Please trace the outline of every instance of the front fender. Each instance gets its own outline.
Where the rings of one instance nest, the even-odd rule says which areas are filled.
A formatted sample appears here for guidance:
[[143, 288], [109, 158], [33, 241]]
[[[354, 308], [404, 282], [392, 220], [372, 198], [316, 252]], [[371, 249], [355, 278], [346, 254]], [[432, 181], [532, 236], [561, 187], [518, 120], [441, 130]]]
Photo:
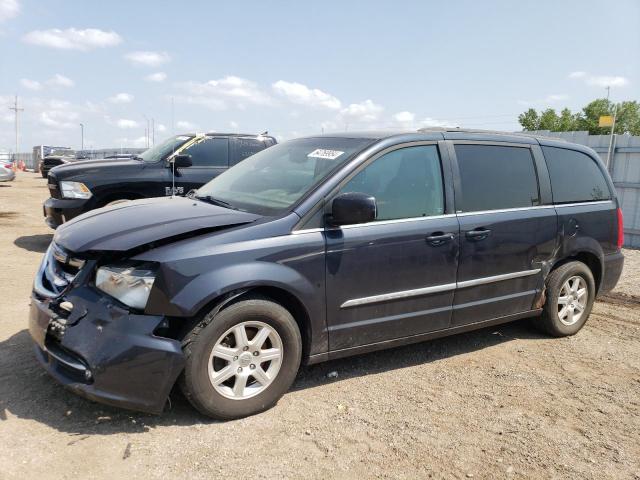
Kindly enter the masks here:
[[311, 234], [287, 235], [221, 245], [200, 250], [192, 244], [183, 252], [172, 249], [173, 258], [167, 258], [166, 252], [145, 255], [145, 259], [159, 261], [159, 270], [145, 310], [147, 314], [164, 315], [176, 317], [195, 317], [217, 300], [230, 292], [248, 288], [265, 287], [276, 288], [295, 298], [304, 308], [308, 316], [312, 346], [312, 351], [326, 343], [325, 292], [325, 277], [324, 240], [320, 232]]

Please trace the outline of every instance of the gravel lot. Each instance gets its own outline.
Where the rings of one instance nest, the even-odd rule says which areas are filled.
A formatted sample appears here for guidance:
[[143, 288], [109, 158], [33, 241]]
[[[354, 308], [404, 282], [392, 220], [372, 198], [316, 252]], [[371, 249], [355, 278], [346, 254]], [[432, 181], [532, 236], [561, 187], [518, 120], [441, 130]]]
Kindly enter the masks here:
[[[555, 340], [539, 334], [525, 321], [415, 345], [309, 367], [301, 372], [293, 388], [273, 410], [243, 420], [220, 423], [199, 416], [178, 393], [172, 396], [172, 408], [161, 416], [144, 415], [105, 407], [76, 397], [51, 380], [36, 363], [26, 328], [29, 296], [33, 275], [52, 234], [43, 221], [41, 204], [47, 196], [46, 181], [35, 174], [19, 173], [16, 182], [0, 185], [0, 286], [0, 479], [49, 478], [296, 478], [640, 478], [640, 251], [627, 251], [624, 277], [615, 292], [597, 302], [588, 324], [577, 336]], [[338, 371], [338, 378], [326, 378], [331, 371]]]

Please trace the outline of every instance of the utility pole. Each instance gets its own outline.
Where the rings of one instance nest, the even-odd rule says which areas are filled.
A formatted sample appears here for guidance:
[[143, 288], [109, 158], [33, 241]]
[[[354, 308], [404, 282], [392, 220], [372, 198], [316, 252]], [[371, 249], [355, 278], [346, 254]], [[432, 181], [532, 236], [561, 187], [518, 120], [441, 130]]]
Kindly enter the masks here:
[[151, 120], [151, 125], [152, 137], [151, 146], [154, 146], [155, 144], [155, 121], [153, 117]]
[[85, 150], [84, 149], [84, 124], [82, 123], [80, 123], [81, 131], [81, 151]]
[[607, 96], [606, 98], [607, 102], [609, 101], [610, 91], [610, 86], [607, 86], [606, 88], [607, 92]]
[[14, 162], [18, 161], [17, 160], [17, 156], [19, 148], [19, 121], [18, 123], [19, 112], [24, 111], [24, 108], [18, 108], [18, 97], [19, 96], [15, 95], [14, 106], [9, 108], [9, 110], [13, 110], [15, 115], [15, 143]]

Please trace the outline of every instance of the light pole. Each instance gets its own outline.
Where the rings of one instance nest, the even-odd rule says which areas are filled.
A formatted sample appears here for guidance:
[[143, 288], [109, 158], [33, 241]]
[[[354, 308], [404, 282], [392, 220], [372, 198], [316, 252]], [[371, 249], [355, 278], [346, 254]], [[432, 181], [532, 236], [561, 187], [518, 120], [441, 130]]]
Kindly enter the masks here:
[[84, 149], [84, 124], [82, 123], [80, 123], [81, 131], [81, 151], [85, 150]]

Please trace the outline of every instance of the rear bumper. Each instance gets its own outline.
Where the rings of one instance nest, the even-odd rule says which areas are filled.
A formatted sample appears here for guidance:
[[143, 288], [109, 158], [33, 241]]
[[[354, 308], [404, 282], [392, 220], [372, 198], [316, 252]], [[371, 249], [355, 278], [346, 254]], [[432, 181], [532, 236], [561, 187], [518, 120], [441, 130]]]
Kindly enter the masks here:
[[48, 198], [43, 205], [43, 211], [45, 218], [45, 223], [51, 228], [55, 229], [65, 222], [87, 211], [87, 204], [91, 199], [66, 199]]
[[606, 293], [612, 290], [616, 285], [622, 273], [624, 262], [624, 256], [621, 251], [612, 254], [606, 255], [605, 254], [603, 264], [603, 277], [598, 294]]
[[68, 389], [85, 398], [118, 407], [158, 414], [162, 412], [167, 398], [177, 378], [184, 366], [184, 359], [180, 343], [175, 340], [155, 336], [153, 332], [165, 318], [161, 316], [131, 314], [94, 290], [88, 287], [80, 288], [65, 296], [65, 300], [74, 304], [73, 312], [63, 319], [48, 300], [32, 294], [29, 323], [29, 330], [35, 345], [36, 357], [49, 374]]

